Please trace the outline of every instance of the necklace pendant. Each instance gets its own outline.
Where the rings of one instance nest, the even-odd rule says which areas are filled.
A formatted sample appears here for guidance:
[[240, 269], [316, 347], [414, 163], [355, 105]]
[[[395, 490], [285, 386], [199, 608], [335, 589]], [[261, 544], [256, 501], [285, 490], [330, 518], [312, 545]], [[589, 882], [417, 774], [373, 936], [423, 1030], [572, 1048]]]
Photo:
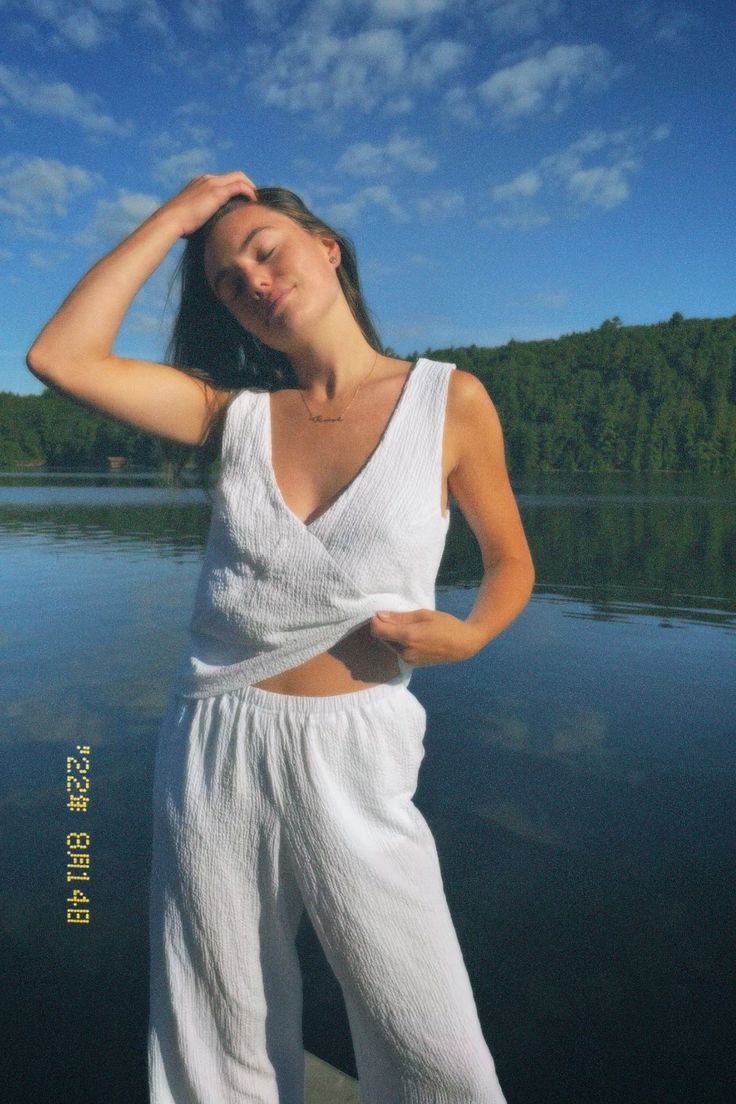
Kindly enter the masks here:
[[320, 415], [314, 415], [310, 416], [310, 421], [321, 423], [330, 423], [339, 422], [343, 421], [342, 416], [332, 417], [328, 417]]

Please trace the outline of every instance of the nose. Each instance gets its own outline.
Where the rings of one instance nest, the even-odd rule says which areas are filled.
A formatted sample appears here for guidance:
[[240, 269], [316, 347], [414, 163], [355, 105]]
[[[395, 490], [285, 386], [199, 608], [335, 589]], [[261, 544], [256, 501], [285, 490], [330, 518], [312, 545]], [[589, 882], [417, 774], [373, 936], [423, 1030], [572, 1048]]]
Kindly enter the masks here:
[[237, 266], [239, 279], [246, 298], [258, 302], [268, 297], [271, 285], [271, 281], [267, 272], [260, 266], [254, 269], [250, 264], [236, 262]]

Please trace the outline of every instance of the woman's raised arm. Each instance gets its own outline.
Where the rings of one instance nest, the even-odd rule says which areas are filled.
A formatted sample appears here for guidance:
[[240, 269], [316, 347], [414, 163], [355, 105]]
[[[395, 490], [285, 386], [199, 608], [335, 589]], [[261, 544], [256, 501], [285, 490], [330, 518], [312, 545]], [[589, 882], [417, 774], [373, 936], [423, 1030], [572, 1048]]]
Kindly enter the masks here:
[[115, 356], [111, 348], [133, 298], [179, 238], [192, 233], [234, 194], [244, 194], [256, 201], [255, 184], [241, 172], [198, 177], [149, 216], [133, 233], [97, 262], [76, 285], [34, 341], [25, 358], [29, 369], [35, 376], [119, 420], [156, 435], [189, 445], [203, 445], [216, 409], [229, 395], [170, 365]]

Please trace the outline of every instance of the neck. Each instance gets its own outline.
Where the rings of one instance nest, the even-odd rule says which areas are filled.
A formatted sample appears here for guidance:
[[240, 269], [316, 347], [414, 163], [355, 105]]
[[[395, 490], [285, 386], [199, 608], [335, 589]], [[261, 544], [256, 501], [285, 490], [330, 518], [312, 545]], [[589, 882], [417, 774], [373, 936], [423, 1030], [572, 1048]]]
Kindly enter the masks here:
[[308, 340], [299, 346], [289, 350], [287, 354], [303, 391], [317, 402], [328, 402], [335, 398], [352, 392], [366, 377], [376, 362], [376, 350], [370, 346], [351, 314], [349, 320], [333, 320], [320, 328], [319, 332], [311, 334]]

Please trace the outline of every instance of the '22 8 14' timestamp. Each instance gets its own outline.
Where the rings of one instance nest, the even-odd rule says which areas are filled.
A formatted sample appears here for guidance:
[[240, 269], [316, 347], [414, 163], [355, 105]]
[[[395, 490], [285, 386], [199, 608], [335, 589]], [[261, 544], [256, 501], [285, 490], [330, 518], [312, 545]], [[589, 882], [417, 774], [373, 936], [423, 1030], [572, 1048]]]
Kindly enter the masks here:
[[[87, 812], [89, 804], [89, 783], [90, 747], [77, 745], [76, 749], [80, 757], [67, 756], [66, 775], [67, 809], [75, 813]], [[85, 883], [85, 890], [89, 884], [90, 860], [90, 836], [88, 832], [69, 832], [66, 837], [66, 879], [67, 883]], [[66, 915], [67, 923], [88, 924], [90, 920], [89, 897], [83, 888], [75, 886], [66, 900], [67, 904]]]

